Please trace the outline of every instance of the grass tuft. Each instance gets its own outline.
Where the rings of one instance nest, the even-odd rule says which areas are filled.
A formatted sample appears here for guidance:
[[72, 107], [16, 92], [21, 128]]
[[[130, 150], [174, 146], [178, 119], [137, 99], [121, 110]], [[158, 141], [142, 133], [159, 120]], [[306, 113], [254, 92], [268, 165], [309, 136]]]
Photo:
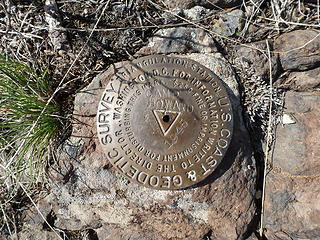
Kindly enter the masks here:
[[56, 102], [52, 101], [47, 105], [47, 101], [51, 94], [49, 78], [46, 71], [42, 71], [40, 74], [25, 64], [14, 61], [0, 54], [0, 184], [4, 184], [7, 180], [28, 182], [28, 185], [32, 186], [40, 175], [46, 163], [46, 156], [49, 146], [60, 127], [61, 123], [59, 117], [60, 107]]

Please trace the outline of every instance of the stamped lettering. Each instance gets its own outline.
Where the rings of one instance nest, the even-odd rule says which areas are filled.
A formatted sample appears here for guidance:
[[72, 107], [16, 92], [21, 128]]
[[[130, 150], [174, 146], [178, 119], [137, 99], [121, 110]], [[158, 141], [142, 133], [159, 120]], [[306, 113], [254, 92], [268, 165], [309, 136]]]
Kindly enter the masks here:
[[98, 106], [97, 117], [97, 129], [98, 137], [107, 158], [128, 180], [149, 188], [166, 190], [186, 188], [201, 181], [212, 173], [219, 165], [227, 151], [230, 144], [233, 130], [233, 114], [229, 97], [223, 85], [213, 72], [193, 60], [183, 58], [154, 55], [137, 59], [127, 64], [114, 75], [110, 79], [102, 95]]

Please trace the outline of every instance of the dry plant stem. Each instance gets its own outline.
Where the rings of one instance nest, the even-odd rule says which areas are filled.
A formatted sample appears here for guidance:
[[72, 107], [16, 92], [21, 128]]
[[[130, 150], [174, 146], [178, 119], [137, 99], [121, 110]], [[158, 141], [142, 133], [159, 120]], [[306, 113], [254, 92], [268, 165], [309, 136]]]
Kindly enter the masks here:
[[[256, 5], [254, 2], [253, 6], [255, 6], [255, 10], [254, 11], [250, 16], [249, 20], [247, 19], [242, 19], [246, 21], [244, 28], [243, 28], [241, 36], [244, 37], [245, 34], [249, 27], [251, 23], [253, 23], [252, 19], [254, 18], [259, 11], [261, 11], [261, 9], [260, 8], [263, 3], [263, 1], [262, 1], [258, 4], [260, 5]], [[243, 1], [243, 5], [244, 5], [246, 9], [247, 7], [245, 1]]]
[[269, 64], [269, 85], [270, 89], [269, 110], [269, 115], [267, 133], [266, 150], [264, 162], [263, 184], [262, 199], [261, 215], [259, 232], [261, 239], [263, 236], [264, 228], [264, 213], [265, 193], [266, 182], [267, 170], [267, 166], [269, 159], [269, 148], [272, 131], [272, 66], [270, 49], [268, 41], [266, 40], [267, 51]]
[[12, 31], [6, 31], [0, 30], [0, 33], [5, 34], [11, 34], [18, 35], [28, 38], [37, 38], [43, 40], [43, 37], [33, 34], [29, 33], [16, 32]]
[[0, 204], [1, 208], [5, 223], [6, 223], [8, 231], [9, 231], [10, 236], [12, 236], [12, 234], [8, 221], [8, 219], [4, 210], [2, 206], [2, 204]]
[[319, 33], [313, 38], [308, 41], [302, 45], [296, 48], [292, 49], [291, 49], [287, 51], [280, 52], [274, 51], [274, 53], [289, 53], [293, 51], [295, 51], [301, 49], [305, 47], [319, 37], [320, 37], [320, 30]]
[[317, 0], [317, 16], [318, 14], [317, 18], [318, 16], [318, 22], [320, 26], [320, 0]]
[[[134, 26], [126, 27], [106, 28], [101, 28], [97, 29], [91, 28], [80, 28], [60, 27], [56, 27], [51, 30], [69, 31], [86, 32], [90, 31], [97, 32], [108, 32], [121, 30], [134, 29], [148, 29], [157, 28], [172, 27], [185, 26], [189, 24], [187, 23], [178, 23], [174, 24], [165, 24], [161, 25], [145, 26]], [[42, 27], [33, 25], [28, 23], [28, 27], [29, 26], [36, 29], [45, 30], [49, 30], [49, 28], [47, 27]]]

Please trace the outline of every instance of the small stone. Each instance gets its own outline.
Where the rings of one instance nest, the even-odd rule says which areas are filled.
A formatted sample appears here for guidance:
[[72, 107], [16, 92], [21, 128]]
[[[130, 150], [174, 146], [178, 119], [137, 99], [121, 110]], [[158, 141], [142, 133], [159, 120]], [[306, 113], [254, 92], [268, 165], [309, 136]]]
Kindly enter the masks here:
[[[42, 200], [37, 201], [37, 208], [33, 207], [24, 212], [25, 217], [24, 215], [23, 221], [24, 227], [28, 226], [29, 227], [33, 227], [31, 228], [36, 229], [41, 230], [42, 229], [44, 224], [45, 224], [45, 220], [50, 213], [51, 212], [51, 208], [49, 204], [48, 206], [48, 202], [42, 199]], [[44, 217], [44, 218], [39, 214], [41, 213]]]
[[308, 30], [298, 30], [283, 34], [275, 40], [275, 51], [279, 53], [281, 64], [284, 70], [308, 70], [320, 65], [320, 32], [316, 30]]
[[260, 190], [258, 190], [255, 195], [256, 199], [261, 199], [262, 197], [262, 191]]
[[199, 6], [192, 7], [194, 8], [184, 10], [183, 13], [186, 18], [190, 20], [197, 21], [198, 21], [202, 19], [208, 14], [210, 10], [207, 9], [203, 7]]
[[292, 124], [296, 123], [296, 121], [292, 114], [284, 113], [282, 119], [282, 124]]
[[216, 33], [222, 35], [226, 37], [229, 37], [234, 35], [238, 32], [240, 32], [243, 26], [244, 18], [244, 14], [242, 10], [237, 9], [230, 12], [226, 12], [220, 15], [220, 17], [216, 23], [212, 26], [212, 30]]
[[145, 55], [161, 53], [163, 54], [174, 53], [185, 53], [192, 52], [207, 53], [216, 52], [217, 50], [215, 43], [212, 37], [202, 29], [192, 28], [178, 27], [180, 28], [174, 28], [162, 29], [156, 32], [152, 38], [149, 41], [148, 45], [139, 50], [135, 55]]

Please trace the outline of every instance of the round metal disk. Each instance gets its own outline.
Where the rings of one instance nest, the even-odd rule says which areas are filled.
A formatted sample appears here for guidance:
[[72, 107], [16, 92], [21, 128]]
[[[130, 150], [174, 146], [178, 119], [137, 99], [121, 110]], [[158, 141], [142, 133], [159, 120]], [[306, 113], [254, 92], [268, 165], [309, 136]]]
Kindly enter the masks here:
[[158, 55], [153, 55], [134, 60], [115, 73], [106, 87], [98, 107], [97, 120], [98, 137], [108, 159], [117, 169], [124, 176], [130, 180], [149, 188], [168, 190], [186, 188], [199, 182], [208, 176], [217, 168], [223, 157], [231, 140], [233, 121], [233, 116], [230, 102], [226, 91], [221, 81], [207, 68], [192, 60], [188, 59]]

